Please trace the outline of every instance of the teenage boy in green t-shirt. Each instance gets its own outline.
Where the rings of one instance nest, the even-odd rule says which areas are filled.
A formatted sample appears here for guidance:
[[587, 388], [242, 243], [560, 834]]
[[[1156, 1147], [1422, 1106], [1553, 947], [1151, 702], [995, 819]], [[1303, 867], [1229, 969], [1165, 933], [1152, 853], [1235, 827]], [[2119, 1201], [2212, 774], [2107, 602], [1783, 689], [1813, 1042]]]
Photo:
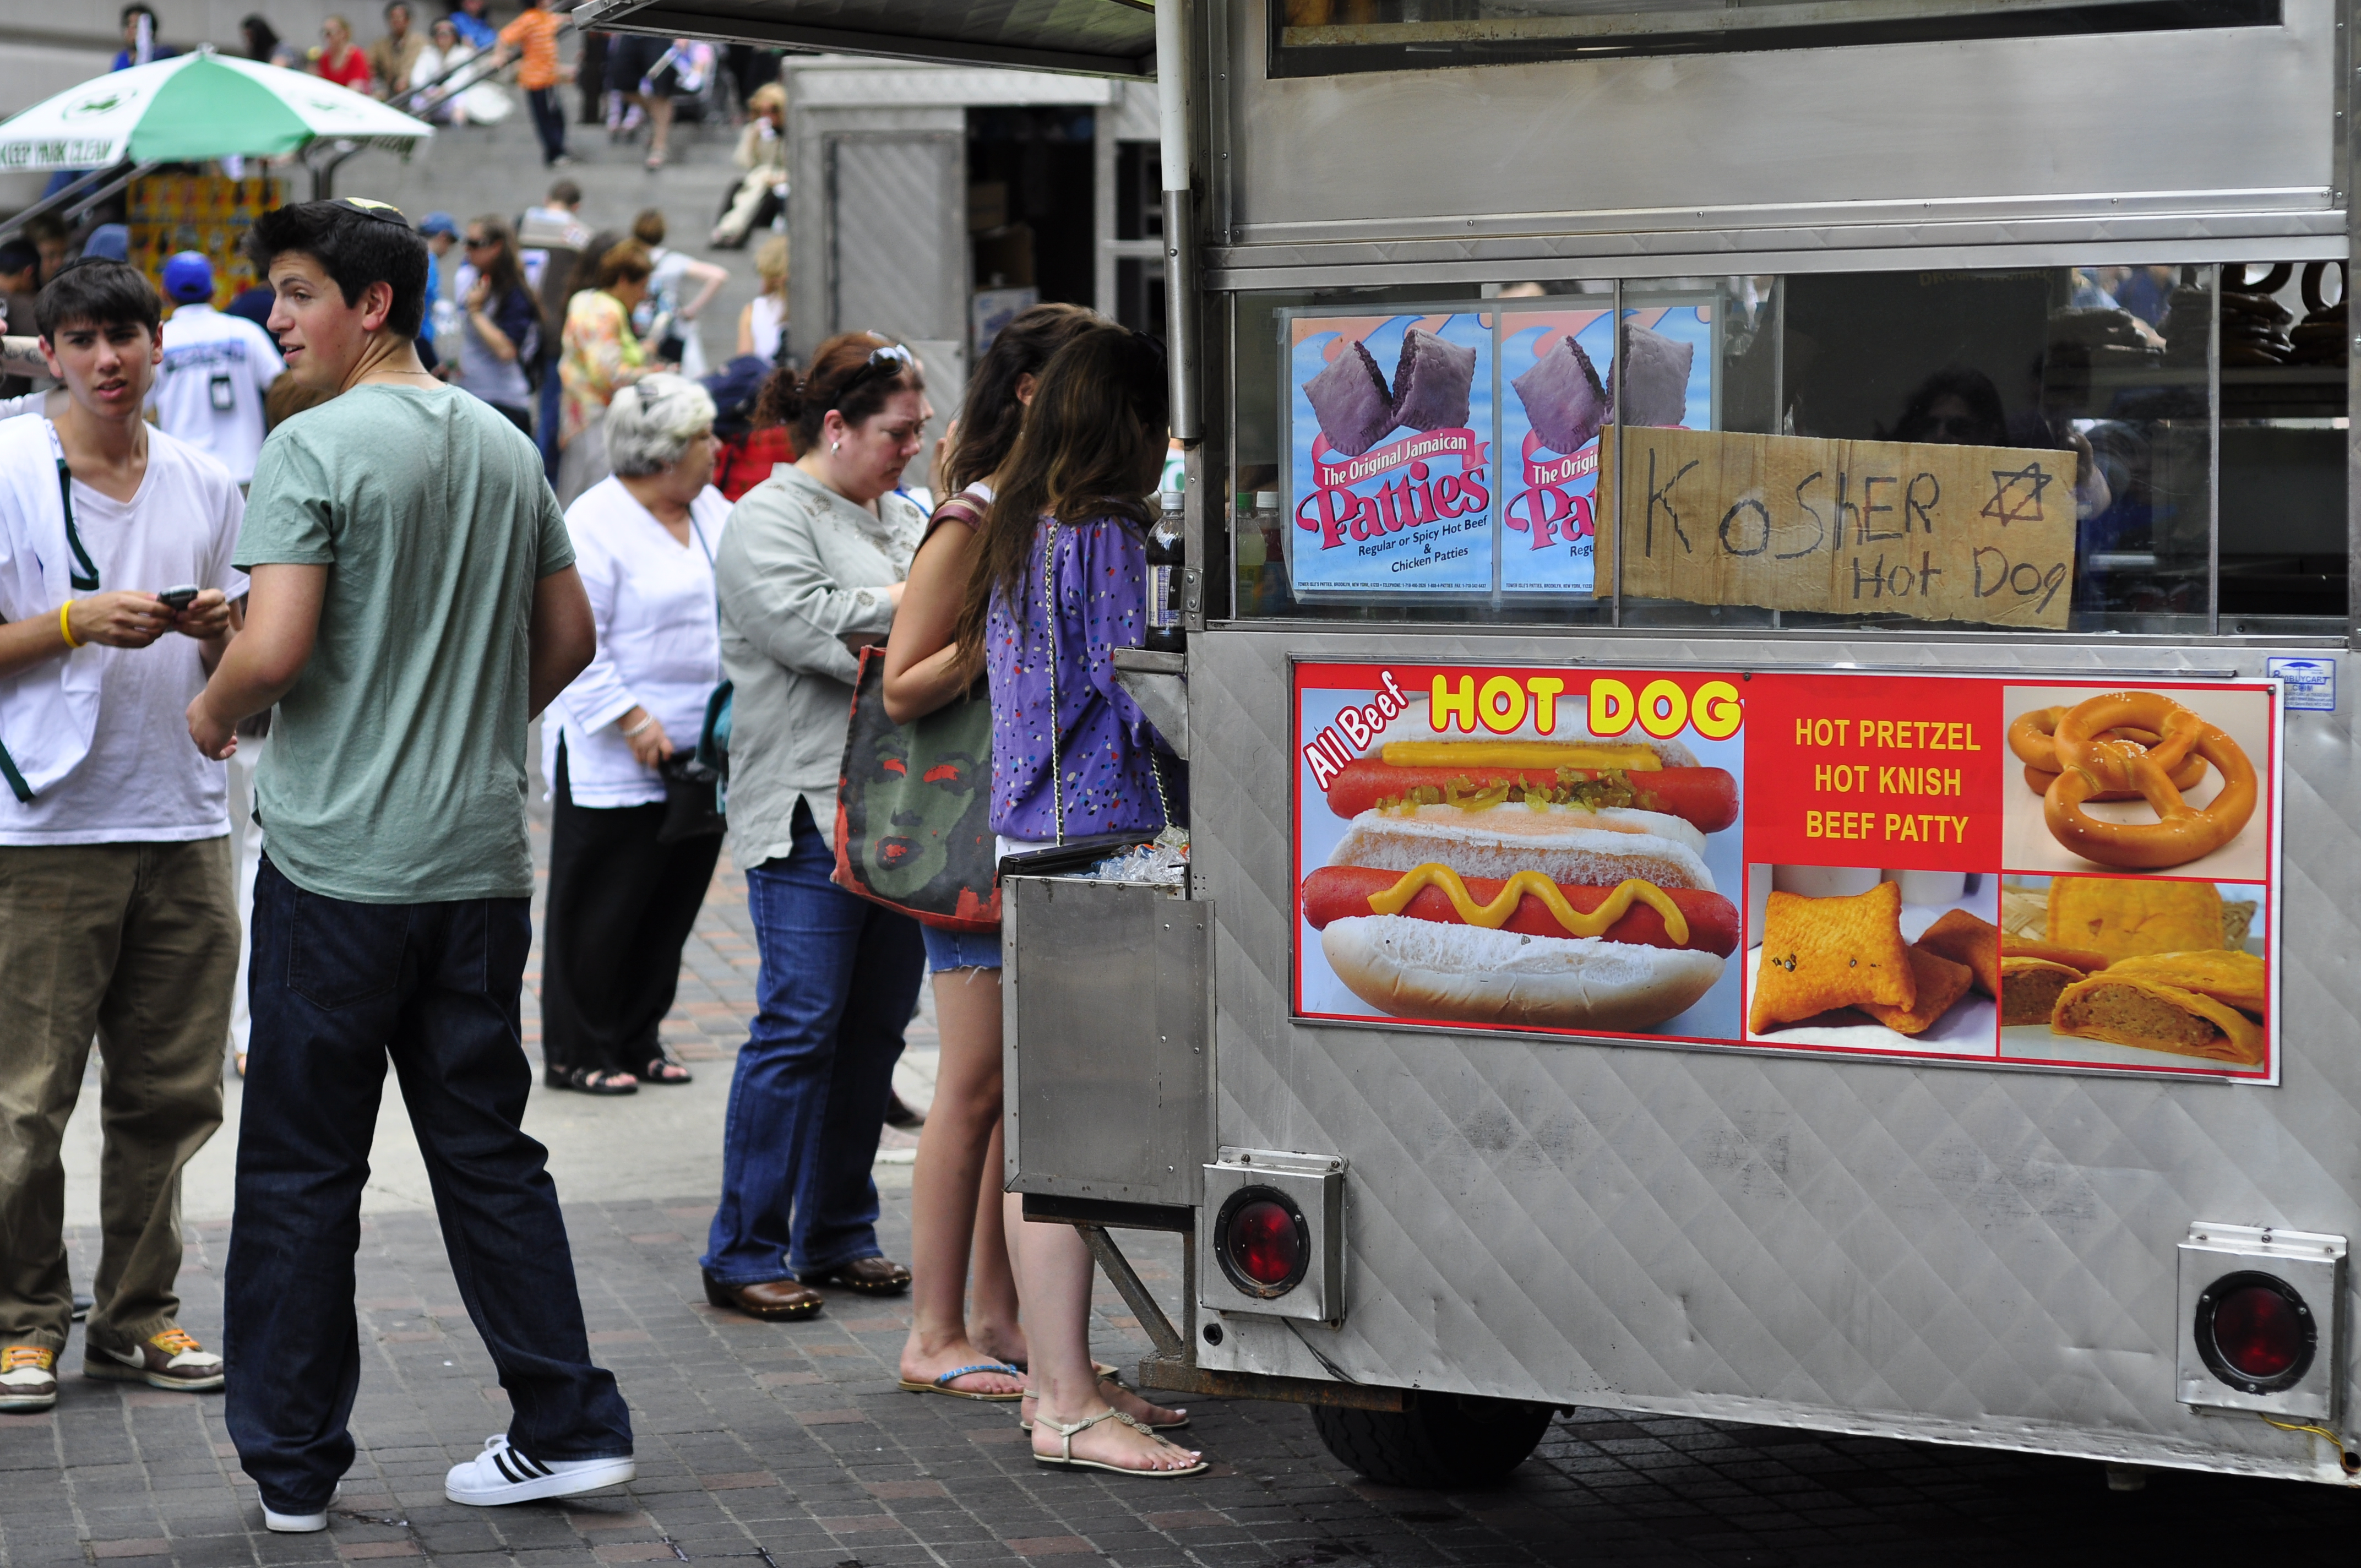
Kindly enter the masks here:
[[524, 817], [526, 723], [589, 662], [596, 635], [564, 524], [532, 443], [492, 408], [426, 374], [412, 346], [423, 308], [427, 247], [394, 208], [347, 199], [286, 207], [257, 221], [247, 246], [277, 294], [269, 326], [298, 384], [331, 399], [276, 429], [260, 455], [234, 562], [252, 578], [245, 629], [187, 714], [192, 739], [207, 757], [229, 754], [237, 720], [276, 705], [272, 739], [255, 786], [268, 848], [257, 882], [250, 985], [252, 1025], [225, 1292], [225, 1348], [232, 1371], [226, 1422], [274, 1530], [317, 1530], [356, 1447], [346, 1427], [360, 1372], [353, 1299], [360, 1197], [389, 1055], [424, 1156], [456, 1280], [514, 1406], [511, 1427], [445, 1478], [452, 1501], [487, 1505], [565, 1496], [631, 1478], [629, 1414], [609, 1374], [591, 1365], [566, 1235], [543, 1148], [519, 1126], [531, 1081], [518, 1016], [533, 878]]

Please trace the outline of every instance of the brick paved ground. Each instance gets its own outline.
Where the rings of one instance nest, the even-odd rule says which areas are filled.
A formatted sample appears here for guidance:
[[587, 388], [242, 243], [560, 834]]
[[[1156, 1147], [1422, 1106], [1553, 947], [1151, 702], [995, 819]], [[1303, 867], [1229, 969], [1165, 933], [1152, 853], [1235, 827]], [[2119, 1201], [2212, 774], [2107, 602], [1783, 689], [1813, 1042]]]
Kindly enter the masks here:
[[[365, 1368], [355, 1427], [363, 1448], [326, 1535], [269, 1537], [225, 1435], [218, 1401], [66, 1377], [60, 1409], [48, 1416], [0, 1418], [0, 1559], [13, 1567], [93, 1562], [191, 1568], [423, 1557], [438, 1563], [547, 1565], [750, 1559], [770, 1568], [912, 1568], [1104, 1557], [1126, 1568], [1282, 1568], [1558, 1563], [1722, 1564], [2194, 1562], [2209, 1542], [2245, 1557], [2350, 1557], [2361, 1499], [2321, 1487], [2163, 1475], [2136, 1495], [2110, 1494], [2094, 1465], [1587, 1410], [1559, 1422], [1537, 1457], [1500, 1489], [1448, 1496], [1367, 1486], [1328, 1458], [1300, 1409], [1246, 1402], [1199, 1402], [1196, 1440], [1218, 1464], [1213, 1476], [1178, 1483], [1075, 1477], [1035, 1470], [1011, 1409], [896, 1392], [891, 1369], [906, 1322], [901, 1307], [839, 1296], [818, 1322], [767, 1326], [710, 1310], [698, 1298], [694, 1257], [707, 1202], [574, 1204], [570, 1217], [596, 1353], [617, 1373], [635, 1411], [641, 1475], [630, 1487], [572, 1502], [477, 1511], [441, 1498], [442, 1472], [504, 1422], [505, 1400], [462, 1312], [430, 1218], [399, 1213], [367, 1223], [359, 1275]], [[194, 1329], [216, 1333], [225, 1224], [195, 1226], [184, 1277]], [[1178, 1262], [1168, 1242], [1140, 1249], [1155, 1285], [1170, 1297]], [[1101, 1351], [1144, 1349], [1125, 1319], [1106, 1321]], [[889, 1247], [906, 1239], [906, 1206], [889, 1206]]]

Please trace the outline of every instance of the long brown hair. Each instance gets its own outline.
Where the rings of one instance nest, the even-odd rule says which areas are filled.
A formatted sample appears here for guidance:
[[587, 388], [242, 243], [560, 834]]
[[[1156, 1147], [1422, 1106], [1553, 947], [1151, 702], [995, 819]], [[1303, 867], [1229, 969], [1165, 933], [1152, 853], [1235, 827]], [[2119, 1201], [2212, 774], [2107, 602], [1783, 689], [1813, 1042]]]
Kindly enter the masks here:
[[896, 392], [925, 390], [924, 375], [914, 356], [900, 361], [878, 357], [879, 352], [900, 346], [872, 332], [842, 333], [822, 343], [814, 355], [807, 374], [783, 366], [764, 382], [757, 407], [757, 424], [786, 423], [794, 428], [797, 452], [808, 451], [820, 441], [826, 413], [838, 411], [849, 425], [856, 425], [879, 412]]
[[948, 488], [955, 493], [999, 470], [1014, 447], [1026, 409], [1016, 394], [1019, 381], [1027, 375], [1038, 377], [1055, 353], [1087, 326], [1104, 319], [1082, 306], [1055, 302], [1036, 305], [1016, 315], [1000, 331], [972, 378], [960, 414], [958, 437], [945, 466]]
[[1109, 322], [1088, 323], [1047, 361], [987, 516], [955, 632], [962, 666], [980, 668], [991, 606], [997, 597], [1020, 614], [1029, 597], [1032, 543], [1044, 513], [1068, 524], [1115, 516], [1144, 528], [1149, 513], [1144, 494], [1153, 488], [1167, 448], [1168, 398], [1164, 353], [1155, 340]]

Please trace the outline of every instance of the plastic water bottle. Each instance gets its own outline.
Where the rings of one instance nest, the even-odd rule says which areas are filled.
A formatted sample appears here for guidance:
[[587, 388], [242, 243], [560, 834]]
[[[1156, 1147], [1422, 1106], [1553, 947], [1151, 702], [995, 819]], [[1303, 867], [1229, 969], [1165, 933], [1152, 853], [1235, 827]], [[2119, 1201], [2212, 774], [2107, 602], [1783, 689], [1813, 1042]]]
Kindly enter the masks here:
[[1167, 489], [1160, 493], [1161, 515], [1147, 538], [1146, 552], [1148, 573], [1148, 622], [1142, 646], [1153, 651], [1184, 652], [1186, 645], [1180, 617], [1184, 559], [1184, 493], [1179, 489]]

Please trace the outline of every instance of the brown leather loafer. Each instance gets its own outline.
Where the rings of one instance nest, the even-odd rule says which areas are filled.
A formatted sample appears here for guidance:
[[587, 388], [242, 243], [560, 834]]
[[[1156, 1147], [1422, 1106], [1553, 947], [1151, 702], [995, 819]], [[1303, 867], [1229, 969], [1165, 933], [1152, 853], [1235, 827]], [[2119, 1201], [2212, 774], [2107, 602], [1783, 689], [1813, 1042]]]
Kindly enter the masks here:
[[717, 1280], [708, 1272], [702, 1276], [707, 1300], [713, 1306], [741, 1312], [758, 1320], [775, 1321], [807, 1319], [819, 1315], [826, 1301], [818, 1292], [791, 1279], [731, 1286]]
[[886, 1296], [902, 1294], [908, 1289], [913, 1277], [907, 1267], [882, 1257], [873, 1256], [852, 1260], [804, 1282], [808, 1285], [832, 1285], [867, 1295]]

